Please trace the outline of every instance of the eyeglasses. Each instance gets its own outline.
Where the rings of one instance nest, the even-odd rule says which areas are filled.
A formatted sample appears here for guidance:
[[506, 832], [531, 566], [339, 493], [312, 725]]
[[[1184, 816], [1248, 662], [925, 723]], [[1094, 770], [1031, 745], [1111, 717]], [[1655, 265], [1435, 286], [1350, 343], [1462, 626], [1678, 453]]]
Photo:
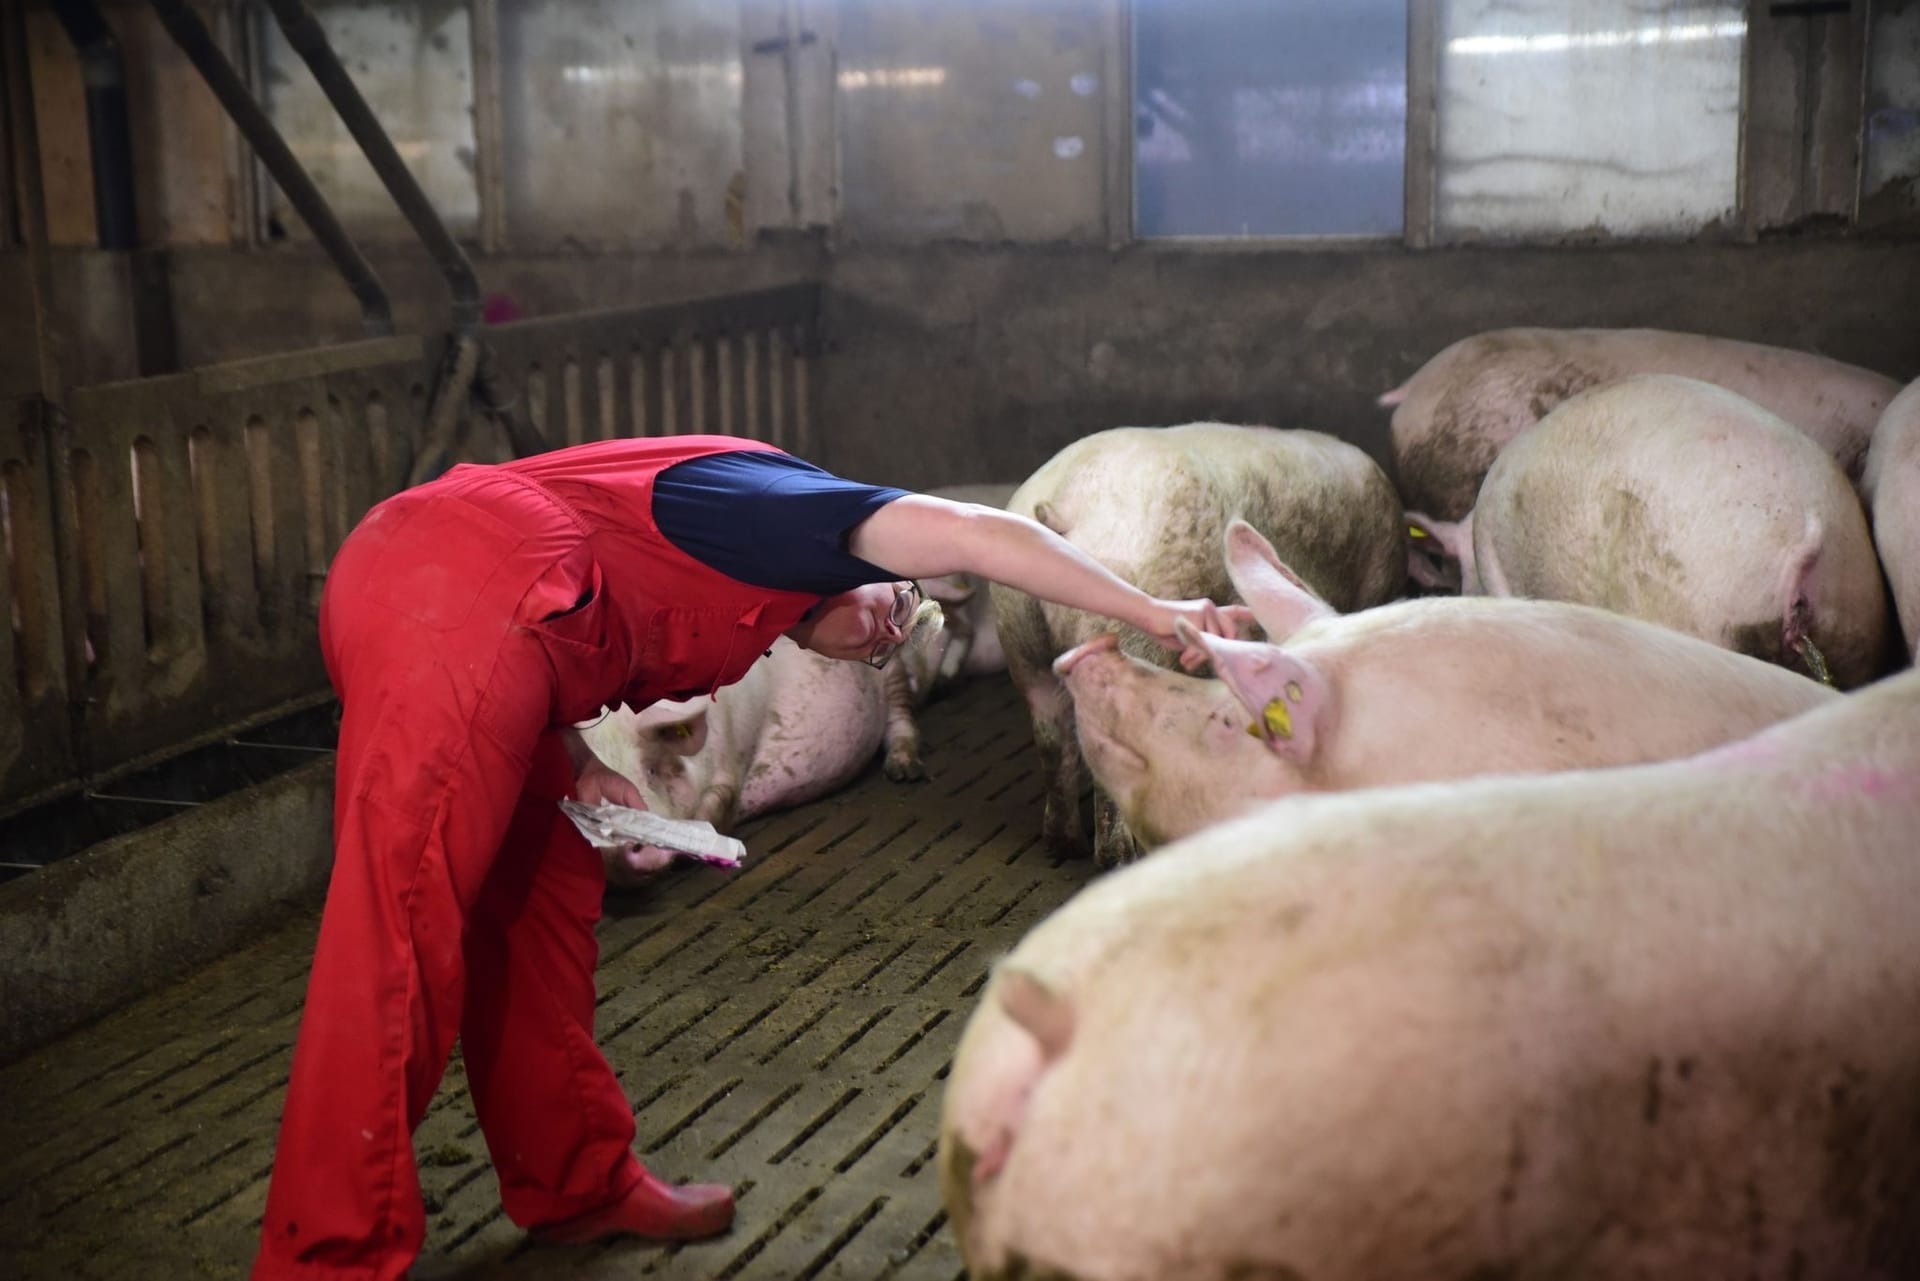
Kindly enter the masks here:
[[876, 644], [865, 660], [874, 669], [882, 669], [894, 655], [905, 638], [906, 629], [920, 605], [921, 593], [918, 583], [910, 582], [897, 591], [889, 609], [888, 621], [895, 630], [901, 632], [901, 641], [883, 640]]

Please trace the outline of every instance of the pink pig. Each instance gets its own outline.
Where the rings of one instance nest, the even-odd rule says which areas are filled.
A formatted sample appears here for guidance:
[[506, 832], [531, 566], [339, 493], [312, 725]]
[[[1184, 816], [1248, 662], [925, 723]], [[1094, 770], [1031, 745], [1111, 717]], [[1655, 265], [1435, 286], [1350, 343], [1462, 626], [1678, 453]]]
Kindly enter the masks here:
[[[637, 784], [651, 809], [667, 817], [705, 820], [724, 833], [747, 818], [819, 798], [852, 782], [884, 746], [886, 774], [900, 781], [923, 776], [914, 710], [930, 686], [929, 655], [920, 643], [904, 646], [884, 670], [814, 655], [782, 637], [742, 680], [711, 697], [659, 703], [640, 712], [616, 709], [583, 733], [588, 744], [605, 763]], [[633, 887], [667, 864], [673, 855], [650, 845], [606, 854], [609, 883]]]
[[[1383, 470], [1358, 447], [1319, 432], [1215, 423], [1192, 423], [1167, 428], [1114, 428], [1073, 441], [1029, 477], [1010, 500], [1010, 510], [1031, 516], [1137, 587], [1161, 598], [1233, 600], [1217, 549], [1229, 521], [1241, 519], [1283, 543], [1300, 575], [1344, 608], [1386, 602], [1405, 584], [1406, 570], [1401, 504]], [[1010, 676], [1027, 704], [1044, 780], [1043, 840], [1055, 854], [1073, 854], [1085, 848], [1080, 802], [1086, 771], [1074, 739], [1072, 702], [1052, 666], [1058, 655], [1116, 626], [1113, 620], [1040, 600], [997, 583], [991, 591]], [[1137, 858], [1138, 845], [1108, 797], [1095, 789], [1092, 852], [1102, 866]], [[1121, 647], [1165, 666], [1175, 661], [1153, 638], [1122, 628]]]
[[1481, 333], [1447, 346], [1378, 403], [1393, 410], [1391, 432], [1401, 491], [1409, 506], [1441, 520], [1459, 520], [1473, 505], [1480, 482], [1506, 444], [1580, 390], [1636, 374], [1663, 373], [1692, 377], [1724, 387], [1760, 404], [1805, 433], [1851, 477], [1857, 477], [1876, 418], [1900, 385], [1878, 373], [1810, 353], [1702, 335], [1646, 329], [1576, 329], [1514, 328]]
[[1732, 740], [1838, 697], [1809, 679], [1680, 633], [1587, 607], [1539, 601], [1428, 597], [1341, 615], [1303, 586], [1255, 529], [1236, 521], [1226, 535], [1227, 571], [1273, 643], [1192, 636], [1209, 650], [1217, 679], [1201, 679], [1150, 666], [1118, 652], [1111, 637], [1097, 638], [1062, 656], [1054, 666], [1071, 693], [1081, 750], [1100, 786], [1114, 798], [1131, 831], [1150, 844], [1175, 839], [1279, 796], [1496, 773], [1539, 772], [1675, 758]]
[[1650, 374], [1621, 380], [1572, 397], [1507, 446], [1486, 476], [1469, 519], [1456, 526], [1409, 513], [1409, 523], [1461, 559], [1463, 591], [1570, 601], [1625, 613], [1810, 673], [1826, 668], [1842, 688], [1865, 683], [1886, 670], [1893, 635], [1867, 520], [1857, 495], [1835, 464], [1801, 433], [1753, 401], [1699, 380]]
[[[1907, 673], [1789, 720], [1734, 750], [1641, 766], [1276, 800], [1095, 883], [1042, 923], [999, 965], [964, 1033], [945, 1092], [938, 1163], [952, 1226], [973, 1277], [1070, 1276], [1085, 1281], [1217, 1281], [1225, 1277], [1365, 1281], [1393, 1277], [1568, 1281], [1741, 1277], [1897, 1281], [1920, 1272], [1920, 949], [1911, 944], [1920, 877], [1920, 673]], [[1413, 751], [1443, 755], [1541, 690], [1525, 681], [1505, 708], [1483, 703], [1409, 733]], [[1621, 710], [1660, 715], [1665, 689], [1624, 683]], [[1518, 679], [1514, 652], [1494, 645], [1474, 660]], [[1663, 654], [1618, 657], [1649, 677]]]
[[1862, 487], [1872, 512], [1874, 541], [1893, 594], [1907, 652], [1920, 661], [1920, 380], [1914, 381], [1887, 406], [1875, 431]]

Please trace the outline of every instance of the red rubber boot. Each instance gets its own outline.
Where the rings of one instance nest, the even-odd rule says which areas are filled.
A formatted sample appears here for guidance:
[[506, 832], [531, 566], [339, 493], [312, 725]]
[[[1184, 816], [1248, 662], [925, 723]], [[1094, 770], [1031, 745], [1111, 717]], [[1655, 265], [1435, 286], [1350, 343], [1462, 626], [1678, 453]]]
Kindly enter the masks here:
[[715, 1184], [670, 1185], [645, 1172], [619, 1201], [562, 1221], [534, 1229], [532, 1235], [543, 1241], [557, 1243], [579, 1243], [627, 1233], [656, 1240], [696, 1240], [725, 1232], [733, 1222], [735, 1206], [731, 1187]]

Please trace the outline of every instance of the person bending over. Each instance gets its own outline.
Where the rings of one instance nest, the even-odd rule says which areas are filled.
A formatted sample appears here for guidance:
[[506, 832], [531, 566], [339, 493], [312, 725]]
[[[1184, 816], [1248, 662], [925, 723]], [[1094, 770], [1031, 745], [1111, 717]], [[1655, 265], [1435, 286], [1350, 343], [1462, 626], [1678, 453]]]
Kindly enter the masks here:
[[329, 568], [319, 616], [322, 653], [343, 709], [336, 764], [335, 855], [276, 1151], [254, 1278], [400, 1278], [419, 1254], [426, 1225], [411, 1142], [459, 1036], [471, 1095], [509, 1218], [545, 1240], [581, 1241], [623, 1233], [684, 1240], [723, 1232], [733, 1220], [732, 1190], [722, 1185], [670, 1186], [633, 1155], [634, 1113], [594, 1039], [596, 933], [605, 881], [602, 861], [556, 805], [561, 798], [644, 806], [635, 784], [602, 764], [571, 727], [610, 706], [707, 695], [739, 679], [780, 634], [829, 658], [883, 662], [904, 639], [916, 578], [965, 572], [1132, 625], [1174, 648], [1176, 620], [1228, 635], [1244, 611], [1148, 597], [1036, 522], [1003, 511], [847, 481], [759, 442], [712, 435], [594, 442], [496, 466], [465, 465], [376, 505], [345, 540]]

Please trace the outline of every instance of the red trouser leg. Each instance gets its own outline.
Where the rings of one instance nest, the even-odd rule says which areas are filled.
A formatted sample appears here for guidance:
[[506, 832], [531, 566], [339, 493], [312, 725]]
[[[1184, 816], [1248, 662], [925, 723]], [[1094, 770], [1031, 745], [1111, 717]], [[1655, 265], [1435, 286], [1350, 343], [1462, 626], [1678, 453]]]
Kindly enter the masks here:
[[[255, 1277], [400, 1278], [418, 1254], [425, 1227], [410, 1139], [440, 1079], [467, 1008], [469, 922], [495, 870], [528, 867], [544, 904], [505, 931], [575, 936], [544, 959], [576, 958], [554, 981], [573, 991], [584, 983], [591, 1017], [592, 915], [572, 888], [549, 896], [539, 859], [559, 838], [531, 841], [499, 859], [531, 776], [551, 795], [557, 743], [546, 733], [554, 696], [553, 665], [517, 615], [528, 587], [564, 549], [546, 529], [527, 532], [461, 503], [375, 513], [343, 546], [330, 571], [321, 638], [344, 710], [336, 767], [335, 860], [283, 1117]], [[554, 1205], [614, 1200], [633, 1179], [625, 1142], [606, 1121], [600, 1109], [555, 1116], [552, 1130], [534, 1136], [521, 1126], [516, 1182], [565, 1171]], [[579, 1060], [567, 1041], [521, 1043], [521, 1023], [508, 1016], [494, 1032], [491, 1080], [539, 1094], [619, 1096], [611, 1071]], [[595, 1165], [607, 1180], [596, 1196], [585, 1191]]]
[[460, 1039], [469, 1088], [499, 1179], [503, 1207], [511, 1220], [528, 1228], [567, 1219], [624, 1193], [645, 1171], [630, 1151], [635, 1129], [631, 1106], [594, 1040], [596, 941], [593, 931], [605, 889], [603, 862], [554, 803], [571, 783], [571, 769], [559, 744], [549, 738], [510, 828], [504, 849], [469, 922], [467, 998]]

